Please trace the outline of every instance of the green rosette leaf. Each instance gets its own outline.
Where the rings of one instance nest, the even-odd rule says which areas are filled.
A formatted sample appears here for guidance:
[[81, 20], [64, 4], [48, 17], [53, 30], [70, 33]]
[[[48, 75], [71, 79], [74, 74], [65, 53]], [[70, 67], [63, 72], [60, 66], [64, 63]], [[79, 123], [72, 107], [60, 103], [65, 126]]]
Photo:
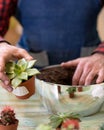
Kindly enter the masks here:
[[28, 65], [28, 62], [23, 58], [24, 59], [20, 59], [17, 63], [17, 64], [21, 69], [21, 71], [25, 71]]
[[37, 60], [30, 60], [32, 61], [28, 61], [27, 69], [32, 68], [34, 65], [36, 61]]
[[22, 82], [22, 80], [17, 78], [14, 78], [11, 83], [14, 88], [18, 87]]
[[28, 80], [28, 73], [27, 72], [23, 72], [16, 77], [19, 79], [24, 80]]
[[28, 76], [32, 76], [40, 73], [37, 69], [33, 68], [34, 69], [27, 69], [26, 71], [28, 74]]
[[6, 70], [5, 69], [6, 73], [14, 73], [14, 71], [15, 63], [11, 61], [11, 62], [6, 63], [6, 68], [5, 66]]

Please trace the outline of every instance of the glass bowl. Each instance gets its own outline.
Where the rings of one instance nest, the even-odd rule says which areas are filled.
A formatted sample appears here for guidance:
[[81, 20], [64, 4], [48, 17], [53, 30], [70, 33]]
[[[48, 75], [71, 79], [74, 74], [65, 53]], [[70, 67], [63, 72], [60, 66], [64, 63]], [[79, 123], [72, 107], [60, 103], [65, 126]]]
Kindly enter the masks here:
[[[44, 106], [49, 112], [50, 113], [64, 112], [77, 113], [81, 115], [82, 116], [88, 116], [96, 113], [99, 112], [104, 102], [104, 83], [98, 84], [94, 84], [94, 80], [93, 83], [93, 84], [87, 86], [72, 86], [71, 83], [72, 77], [74, 73], [75, 69], [76, 68], [71, 68], [67, 70], [63, 69], [60, 65], [53, 65], [55, 66], [50, 66], [40, 70], [41, 73], [35, 77], [35, 83], [36, 89], [41, 98], [41, 100]], [[68, 93], [66, 90], [69, 88], [71, 88], [74, 87], [76, 88], [76, 90], [74, 98], [70, 98]], [[82, 88], [82, 91], [79, 91], [79, 88]]]

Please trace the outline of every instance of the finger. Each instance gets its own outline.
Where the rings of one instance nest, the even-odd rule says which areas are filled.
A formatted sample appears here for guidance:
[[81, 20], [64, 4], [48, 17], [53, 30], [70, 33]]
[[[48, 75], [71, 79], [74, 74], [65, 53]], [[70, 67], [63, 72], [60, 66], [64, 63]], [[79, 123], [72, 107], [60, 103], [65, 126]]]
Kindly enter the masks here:
[[85, 85], [85, 82], [86, 78], [91, 70], [92, 67], [88, 66], [90, 65], [86, 65], [83, 70], [82, 74], [79, 81], [79, 85]]
[[73, 65], [73, 67], [78, 65], [79, 61], [79, 59], [75, 59], [77, 60], [74, 60], [66, 62], [61, 63], [61, 67], [62, 66], [66, 68], [72, 67]]
[[86, 78], [85, 83], [85, 85], [90, 85], [94, 79], [97, 74], [97, 72], [96, 72], [92, 70], [93, 71], [90, 71]]
[[2, 86], [2, 87], [6, 89], [10, 92], [12, 91], [12, 87], [10, 85], [10, 81], [8, 77], [2, 72], [0, 72], [0, 81], [2, 82], [0, 82]]
[[5, 68], [5, 62], [4, 58], [0, 58], [0, 72], [3, 72]]
[[12, 87], [10, 87], [10, 81], [8, 77], [6, 76], [4, 71], [5, 67], [5, 60], [2, 58], [0, 58], [0, 85], [5, 89], [10, 92], [12, 91]]
[[98, 77], [96, 81], [97, 84], [103, 82], [104, 80], [104, 69], [101, 69], [99, 72]]
[[26, 50], [22, 49], [19, 48], [19, 50], [18, 48], [14, 55], [14, 58], [20, 58], [18, 59], [25, 58], [27, 60], [32, 60], [33, 58]]
[[5, 83], [0, 80], [0, 86], [2, 87], [9, 92], [12, 92], [13, 88], [10, 86], [6, 85], [6, 83], [4, 84]]
[[[0, 80], [1, 80], [5, 82], [6, 81], [10, 82], [9, 78], [7, 76], [4, 72], [0, 72]], [[8, 85], [7, 83], [6, 85]]]
[[73, 76], [72, 80], [72, 84], [75, 85], [79, 85], [79, 81], [83, 71], [83, 67], [79, 65], [78, 65]]

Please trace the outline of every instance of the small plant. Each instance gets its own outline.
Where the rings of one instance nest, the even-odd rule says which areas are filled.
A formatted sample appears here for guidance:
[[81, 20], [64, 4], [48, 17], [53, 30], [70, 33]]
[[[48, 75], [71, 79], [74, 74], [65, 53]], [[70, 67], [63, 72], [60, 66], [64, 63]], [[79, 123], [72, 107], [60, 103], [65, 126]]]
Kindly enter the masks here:
[[74, 96], [75, 91], [76, 93], [76, 88], [74, 87], [70, 87], [65, 90], [68, 92], [70, 98], [73, 98]]
[[[70, 127], [68, 128], [72, 127], [70, 128], [74, 127], [75, 128], [75, 127], [79, 128], [79, 123], [80, 119], [79, 118], [79, 114], [69, 113], [61, 113], [57, 114], [50, 116], [50, 125], [54, 128], [58, 129], [59, 127], [60, 130], [64, 130], [63, 128], [65, 128]], [[67, 130], [68, 130], [70, 129], [64, 129]], [[67, 127], [64, 126], [68, 125], [67, 126]], [[70, 130], [73, 130], [71, 128]], [[74, 126], [72, 125], [74, 124]], [[75, 125], [74, 123], [75, 122]]]
[[8, 126], [9, 125], [16, 124], [18, 121], [15, 116], [15, 112], [14, 111], [11, 107], [7, 106], [5, 107], [4, 107], [0, 114], [0, 125]]
[[35, 68], [33, 68], [34, 64], [35, 64], [36, 60], [34, 60], [28, 61], [23, 58], [23, 59], [18, 60], [17, 62], [13, 61], [9, 61], [6, 65], [6, 73], [10, 79], [11, 81], [12, 86], [15, 88], [19, 86], [22, 82], [27, 80], [34, 75], [38, 74], [40, 72]]
[[50, 122], [46, 124], [41, 124], [35, 128], [37, 129], [35, 130], [79, 130], [79, 122], [81, 121], [79, 117], [80, 115], [79, 114], [71, 113], [59, 113], [57, 114], [51, 115], [49, 119], [50, 119]]

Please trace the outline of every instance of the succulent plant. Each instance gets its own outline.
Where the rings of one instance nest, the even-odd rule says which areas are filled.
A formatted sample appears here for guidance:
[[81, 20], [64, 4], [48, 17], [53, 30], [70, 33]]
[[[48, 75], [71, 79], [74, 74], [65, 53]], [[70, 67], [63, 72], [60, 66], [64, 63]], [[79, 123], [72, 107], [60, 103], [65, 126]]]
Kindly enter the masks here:
[[16, 119], [14, 110], [10, 107], [9, 106], [5, 106], [7, 107], [4, 107], [0, 114], [0, 125], [4, 125], [5, 126], [9, 125], [14, 124], [17, 122], [17, 119]]
[[69, 94], [75, 92], [76, 90], [76, 88], [74, 87], [70, 87], [65, 90], [69, 93]]
[[71, 119], [80, 121], [79, 115], [80, 117], [80, 115], [76, 113], [57, 113], [59, 114], [55, 114], [51, 116], [50, 117], [50, 123], [49, 124], [54, 128], [61, 128], [62, 123], [67, 119]]
[[23, 59], [18, 60], [17, 62], [13, 61], [9, 61], [6, 65], [6, 73], [9, 78], [10, 78], [12, 86], [15, 88], [19, 86], [22, 82], [28, 80], [29, 78], [30, 77], [39, 73], [39, 71], [35, 68], [33, 68], [34, 64], [35, 64], [36, 60], [34, 60], [28, 61], [23, 58]]
[[69, 98], [74, 98], [75, 94], [74, 94], [76, 90], [76, 87], [70, 87], [65, 90], [68, 92], [69, 96]]

